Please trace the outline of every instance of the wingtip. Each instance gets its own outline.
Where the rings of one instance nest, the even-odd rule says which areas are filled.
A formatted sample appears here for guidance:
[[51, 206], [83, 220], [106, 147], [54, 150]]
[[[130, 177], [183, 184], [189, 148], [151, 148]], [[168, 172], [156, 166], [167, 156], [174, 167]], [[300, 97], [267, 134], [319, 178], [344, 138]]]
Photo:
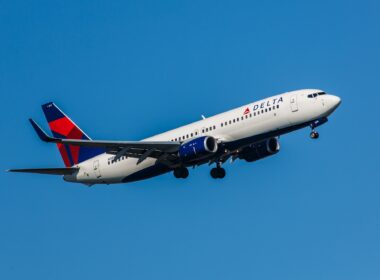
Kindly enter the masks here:
[[45, 131], [43, 131], [41, 127], [31, 118], [29, 118], [29, 120], [33, 128], [39, 137], [42, 141], [49, 142], [51, 139], [52, 138], [48, 136]]

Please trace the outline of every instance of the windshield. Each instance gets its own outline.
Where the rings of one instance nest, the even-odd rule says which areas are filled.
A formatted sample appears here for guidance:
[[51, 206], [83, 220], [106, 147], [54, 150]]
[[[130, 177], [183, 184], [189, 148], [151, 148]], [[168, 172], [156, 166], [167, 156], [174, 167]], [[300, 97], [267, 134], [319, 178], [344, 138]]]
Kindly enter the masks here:
[[319, 95], [324, 95], [327, 93], [323, 92], [317, 92], [319, 93], [315, 93], [307, 95], [308, 98], [314, 98], [318, 96]]

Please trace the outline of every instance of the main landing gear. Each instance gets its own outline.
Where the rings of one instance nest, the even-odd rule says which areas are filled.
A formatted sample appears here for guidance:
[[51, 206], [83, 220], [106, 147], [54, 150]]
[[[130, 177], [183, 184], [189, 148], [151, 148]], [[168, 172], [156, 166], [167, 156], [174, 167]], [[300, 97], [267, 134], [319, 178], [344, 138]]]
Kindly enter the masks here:
[[215, 179], [221, 179], [225, 177], [226, 173], [225, 169], [220, 167], [218, 168], [212, 168], [210, 172], [211, 177]]
[[[226, 176], [226, 172], [224, 168], [222, 168], [220, 163], [218, 163], [216, 168], [212, 168], [210, 171], [210, 174], [212, 178], [217, 179], [221, 179], [225, 177]], [[176, 178], [181, 179], [185, 179], [189, 176], [189, 172], [187, 168], [185, 167], [179, 167], [173, 170], [173, 174], [175, 177]]]
[[225, 169], [221, 167], [221, 165], [222, 164], [218, 163], [216, 168], [212, 168], [210, 172], [211, 177], [215, 179], [221, 179], [225, 177], [226, 173]]
[[187, 168], [185, 167], [180, 167], [175, 169], [174, 169], [173, 173], [175, 177], [176, 178], [180, 178], [185, 179], [189, 176], [189, 172]]

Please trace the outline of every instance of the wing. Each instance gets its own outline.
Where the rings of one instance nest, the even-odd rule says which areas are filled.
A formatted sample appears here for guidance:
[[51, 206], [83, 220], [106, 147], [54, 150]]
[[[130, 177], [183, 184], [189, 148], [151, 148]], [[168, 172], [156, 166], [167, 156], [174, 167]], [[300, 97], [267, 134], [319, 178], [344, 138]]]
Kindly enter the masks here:
[[146, 159], [146, 158], [151, 157], [158, 159], [162, 163], [169, 165], [173, 164], [177, 159], [176, 153], [177, 153], [181, 144], [180, 142], [162, 141], [114, 141], [92, 140], [60, 139], [48, 136], [34, 120], [29, 119], [40, 139], [46, 142], [59, 143], [67, 145], [94, 147], [100, 147], [105, 148], [107, 153], [115, 155], [115, 160], [123, 156], [139, 158], [137, 165]]
[[11, 169], [7, 171], [10, 172], [16, 172], [35, 173], [43, 174], [56, 175], [69, 175], [73, 174], [79, 170], [79, 168], [40, 168], [36, 169]]

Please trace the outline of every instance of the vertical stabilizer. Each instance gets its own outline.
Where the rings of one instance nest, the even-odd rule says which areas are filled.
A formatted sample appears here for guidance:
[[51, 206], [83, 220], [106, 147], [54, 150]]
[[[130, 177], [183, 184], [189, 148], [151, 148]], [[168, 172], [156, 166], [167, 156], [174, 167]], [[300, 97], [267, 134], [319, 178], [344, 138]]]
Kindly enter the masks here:
[[[51, 131], [52, 131], [54, 137], [64, 139], [74, 139], [91, 140], [70, 118], [66, 115], [52, 102], [42, 105], [42, 108]], [[101, 148], [85, 147], [57, 143], [58, 148], [66, 167], [70, 167], [74, 165], [89, 159], [105, 152], [105, 149]]]

